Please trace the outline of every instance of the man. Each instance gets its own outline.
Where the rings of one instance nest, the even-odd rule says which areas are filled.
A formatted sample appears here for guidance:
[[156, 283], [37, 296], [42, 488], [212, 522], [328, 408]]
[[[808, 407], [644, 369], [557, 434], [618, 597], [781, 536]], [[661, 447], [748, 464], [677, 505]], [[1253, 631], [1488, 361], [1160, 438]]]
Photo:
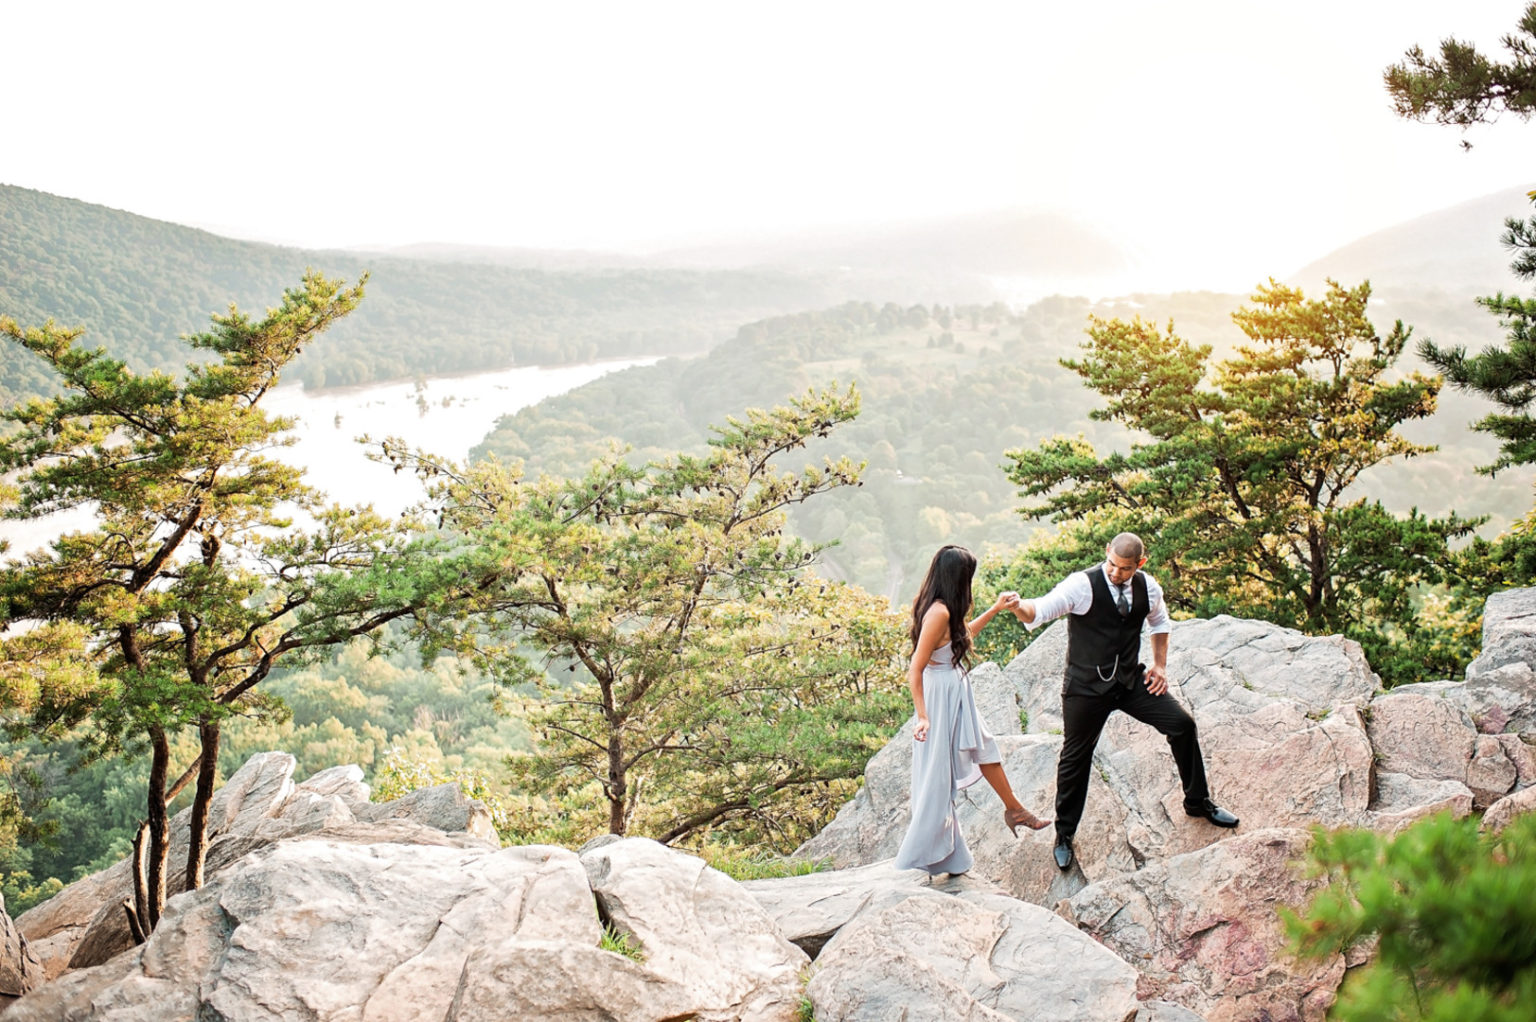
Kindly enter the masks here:
[[[1044, 597], [1036, 600], [1012, 599], [1010, 609], [1029, 630], [1068, 614], [1068, 648], [1063, 689], [1063, 744], [1058, 763], [1054, 857], [1059, 869], [1068, 870], [1073, 860], [1073, 840], [1084, 809], [1095, 746], [1109, 715], [1118, 709], [1153, 727], [1166, 736], [1182, 779], [1185, 813], [1223, 827], [1237, 827], [1239, 819], [1211, 802], [1194, 719], [1167, 691], [1166, 661], [1171, 625], [1159, 583], [1139, 569], [1147, 562], [1141, 538], [1124, 532], [1108, 543], [1104, 564], [1069, 576]], [[1154, 661], [1150, 670], [1138, 662], [1144, 622], [1149, 628]]]

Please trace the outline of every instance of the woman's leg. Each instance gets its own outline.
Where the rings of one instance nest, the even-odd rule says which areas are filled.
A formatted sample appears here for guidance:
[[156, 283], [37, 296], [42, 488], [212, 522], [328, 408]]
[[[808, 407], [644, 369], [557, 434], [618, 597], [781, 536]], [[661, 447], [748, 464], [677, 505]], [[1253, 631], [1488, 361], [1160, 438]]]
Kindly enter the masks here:
[[979, 766], [984, 778], [999, 796], [1006, 808], [1015, 810], [1024, 808], [1014, 795], [1004, 769], [1001, 763], [984, 763]]
[[1005, 809], [1005, 822], [1012, 828], [1018, 825], [1023, 825], [1033, 829], [1040, 829], [1046, 826], [1049, 821], [1042, 821], [1022, 805], [1017, 799], [1012, 790], [1004, 769], [1001, 763], [982, 763], [980, 767], [981, 773], [1003, 802]]

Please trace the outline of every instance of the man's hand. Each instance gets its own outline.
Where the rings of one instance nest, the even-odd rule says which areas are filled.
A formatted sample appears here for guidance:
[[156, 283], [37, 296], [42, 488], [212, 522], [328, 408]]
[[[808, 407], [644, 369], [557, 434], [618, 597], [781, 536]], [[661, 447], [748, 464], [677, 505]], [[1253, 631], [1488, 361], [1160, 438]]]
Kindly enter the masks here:
[[1035, 617], [1035, 609], [1033, 601], [1024, 601], [1017, 592], [1009, 591], [1003, 594], [1001, 598], [1005, 601], [1004, 609], [1010, 611], [1020, 623], [1027, 625], [1033, 622]]
[[929, 719], [925, 716], [919, 716], [915, 726], [913, 736], [916, 741], [922, 742], [926, 741], [926, 737], [929, 730]]
[[1146, 672], [1145, 682], [1149, 692], [1156, 697], [1166, 693], [1168, 689], [1166, 670], [1164, 666], [1154, 666]]

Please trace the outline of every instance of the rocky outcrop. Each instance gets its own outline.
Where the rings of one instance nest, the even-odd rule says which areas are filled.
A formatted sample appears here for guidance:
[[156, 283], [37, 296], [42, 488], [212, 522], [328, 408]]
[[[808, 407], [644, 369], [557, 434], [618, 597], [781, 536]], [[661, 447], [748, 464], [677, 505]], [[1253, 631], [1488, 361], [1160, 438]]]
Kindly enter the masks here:
[[13, 1001], [39, 985], [44, 981], [43, 969], [28, 943], [5, 910], [4, 898], [0, 896], [0, 1013]]
[[[1321, 1019], [1347, 963], [1299, 964], [1285, 955], [1275, 909], [1305, 904], [1314, 886], [1293, 870], [1313, 826], [1363, 826], [1390, 833], [1437, 811], [1463, 816], [1486, 808], [1485, 827], [1501, 827], [1516, 813], [1536, 809], [1532, 749], [1536, 727], [1536, 589], [1492, 597], [1485, 612], [1485, 648], [1462, 682], [1437, 682], [1384, 692], [1356, 644], [1338, 637], [1316, 638], [1265, 623], [1227, 618], [1177, 623], [1170, 641], [1170, 688], [1196, 716], [1214, 795], [1245, 822], [1235, 833], [1184, 816], [1178, 776], [1161, 736], [1120, 714], [1110, 719], [1095, 754], [1095, 776], [1076, 840], [1077, 866], [1061, 875], [1050, 859], [1051, 830], [1012, 838], [1001, 824], [1001, 805], [983, 784], [963, 795], [957, 813], [977, 862], [973, 870], [1018, 899], [1058, 910], [1138, 969], [1142, 1017], [1191, 1009], [1211, 1019]], [[978, 700], [999, 743], [1011, 784], [1023, 803], [1048, 816], [1053, 803], [1066, 627], [1057, 623], [1003, 670], [987, 664], [972, 672]], [[905, 830], [911, 751], [910, 724], [866, 766], [865, 785], [835, 820], [796, 854], [872, 871], [893, 854]]]
[[[1237, 815], [1278, 826], [1373, 824], [1373, 753], [1361, 711], [1381, 689], [1355, 643], [1335, 637], [1319, 639], [1263, 623], [1223, 617], [1176, 624], [1169, 663], [1170, 688], [1196, 715], [1214, 792]], [[1184, 815], [1178, 774], [1160, 734], [1118, 714], [1107, 725], [1095, 757], [1096, 777], [1075, 842], [1084, 882], [1136, 871], [1146, 863], [1195, 850], [1222, 838], [1225, 832]], [[1022, 802], [1049, 816], [1054, 800], [1056, 759], [1059, 751], [1061, 670], [1065, 652], [1065, 625], [1058, 622], [1003, 670], [985, 664], [972, 673], [980, 705], [987, 707], [1011, 783]], [[893, 855], [905, 830], [911, 753], [910, 724], [867, 765], [864, 787], [830, 825], [798, 851], [802, 856], [830, 858], [839, 866], [868, 864]], [[981, 874], [995, 878], [1012, 896], [1050, 906], [1064, 894], [1048, 851], [1054, 837], [1048, 828], [1015, 842], [1001, 824], [1000, 803], [980, 786], [963, 797], [959, 817]], [[1406, 809], [1391, 803], [1385, 807], [1397, 819]]]
[[1152, 863], [1142, 870], [1089, 886], [1061, 905], [1062, 915], [1140, 971], [1140, 995], [1174, 1002], [1200, 1012], [1210, 1022], [1322, 1020], [1346, 967], [1342, 955], [1320, 962], [1297, 962], [1282, 953], [1287, 943], [1275, 907], [1303, 905], [1323, 882], [1303, 875], [1295, 863], [1311, 842], [1308, 832], [1297, 829], [1271, 829], [1242, 833], [1201, 850]]
[[[930, 885], [930, 876], [922, 870], [898, 870], [888, 861], [871, 866], [812, 873], [794, 877], [749, 881], [743, 885], [773, 918], [781, 933], [814, 960], [826, 943], [854, 918], [873, 905], [886, 904]], [[953, 877], [951, 881], [963, 881], [965, 877]]]
[[[795, 1019], [806, 956], [781, 936], [766, 913], [740, 886], [692, 857], [639, 838], [619, 841], [582, 855], [546, 845], [508, 848], [354, 840], [344, 841], [321, 835], [278, 841], [233, 863], [201, 889], [175, 897], [148, 942], [97, 967], [74, 970], [16, 1004], [6, 1018], [19, 1022], [94, 1017], [162, 1022], [215, 1018], [238, 1020], [358, 1020], [388, 1022], [446, 1018], [460, 1022], [512, 1018], [649, 1020], [676, 1017], [712, 1022]], [[635, 943], [635, 958], [601, 948], [603, 921]]]
[[1483, 816], [1482, 830], [1495, 832], [1501, 831], [1514, 817], [1536, 811], [1536, 787], [1526, 787], [1494, 803]]
[[817, 960], [807, 990], [819, 1022], [872, 1022], [882, 1019], [1013, 1019], [1048, 1018], [1062, 1022], [1096, 1022], [1134, 1019], [1140, 1006], [1136, 996], [1137, 973], [1133, 967], [1048, 910], [998, 893], [966, 892], [957, 896], [919, 889], [887, 906], [860, 913], [829, 942]]
[[1483, 622], [1483, 645], [1479, 656], [1466, 669], [1464, 682], [1438, 682], [1410, 688], [1429, 692], [1446, 699], [1465, 712], [1481, 734], [1522, 736], [1528, 742], [1536, 742], [1536, 589], [1518, 589], [1495, 594], [1486, 601]]
[[[1323, 1019], [1346, 969], [1369, 959], [1369, 948], [1314, 963], [1288, 958], [1277, 909], [1304, 905], [1322, 882], [1298, 869], [1314, 824], [1367, 826], [1389, 833], [1433, 812], [1477, 813], [1490, 831], [1535, 808], [1536, 594], [1516, 591], [1489, 600], [1483, 653], [1465, 679], [1382, 690], [1354, 644], [1230, 618], [1178, 623], [1172, 640], [1171, 688], [1195, 712], [1216, 797], [1245, 820], [1236, 832], [1187, 817], [1167, 744], [1148, 728], [1119, 716], [1104, 730], [1072, 872], [1055, 870], [1049, 830], [1012, 837], [987, 786], [966, 791], [957, 810], [977, 863], [967, 876], [935, 878], [889, 864], [905, 829], [911, 752], [910, 724], [869, 762], [863, 789], [800, 854], [831, 859], [837, 870], [739, 885], [695, 858], [642, 839], [601, 838], [577, 852], [542, 846], [499, 849], [483, 807], [446, 786], [375, 805], [357, 767], [340, 767], [294, 785], [290, 757], [256, 756], [216, 796], [205, 887], [175, 896], [147, 944], [130, 947], [119, 903], [128, 895], [126, 864], [90, 877], [21, 917], [7, 949], [13, 973], [58, 976], [13, 1004], [7, 1019], [202, 1020], [617, 1020], [798, 1020], [808, 1008], [822, 1022], [914, 1018], [1231, 1022]], [[1048, 815], [1054, 796], [1064, 629], [1057, 625], [1006, 667], [982, 665], [972, 677], [1018, 797]], [[186, 817], [176, 819], [172, 854], [185, 848]]]
[[1529, 779], [1529, 752], [1516, 735], [1480, 735], [1471, 718], [1445, 695], [1428, 692], [1404, 690], [1388, 693], [1371, 702], [1368, 732], [1379, 769], [1423, 780], [1459, 782], [1472, 793], [1474, 808], [1484, 809], [1513, 790], [1523, 774]]
[[[285, 838], [322, 832], [341, 839], [362, 821], [394, 828], [392, 840], [402, 843], [442, 843], [450, 833], [457, 842], [483, 847], [499, 846], [488, 812], [482, 804], [465, 798], [455, 784], [417, 791], [395, 802], [372, 804], [360, 767], [349, 765], [323, 771], [298, 786], [293, 782], [294, 758], [275, 751], [251, 757], [215, 794], [211, 807], [205, 875], [211, 877], [249, 852]], [[70, 968], [83, 968], [103, 963], [134, 945], [121, 903], [132, 897], [131, 863], [125, 860], [77, 883], [16, 920], [50, 979]], [[172, 819], [168, 895], [184, 890], [183, 867], [191, 814], [187, 809]], [[372, 829], [354, 836], [376, 841], [390, 831]]]
[[872, 1022], [883, 1019], [974, 1019], [1131, 1020], [1139, 1009], [1134, 968], [1048, 910], [1013, 899], [996, 886], [970, 875], [930, 879], [925, 873], [882, 865], [747, 883], [745, 887], [764, 905], [787, 937], [804, 947], [816, 947], [807, 990], [819, 1022]]

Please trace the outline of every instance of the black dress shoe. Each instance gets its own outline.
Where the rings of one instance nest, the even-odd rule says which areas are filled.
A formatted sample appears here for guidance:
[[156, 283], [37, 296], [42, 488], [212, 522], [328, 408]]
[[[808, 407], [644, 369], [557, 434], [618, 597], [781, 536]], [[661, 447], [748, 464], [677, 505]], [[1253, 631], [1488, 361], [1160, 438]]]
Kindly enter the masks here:
[[1053, 850], [1055, 862], [1059, 869], [1065, 871], [1071, 867], [1073, 860], [1073, 847], [1070, 839], [1058, 837]]
[[1217, 826], [1225, 828], [1236, 828], [1240, 821], [1236, 816], [1212, 803], [1208, 803], [1203, 807], [1185, 807], [1187, 815], [1205, 819]]

